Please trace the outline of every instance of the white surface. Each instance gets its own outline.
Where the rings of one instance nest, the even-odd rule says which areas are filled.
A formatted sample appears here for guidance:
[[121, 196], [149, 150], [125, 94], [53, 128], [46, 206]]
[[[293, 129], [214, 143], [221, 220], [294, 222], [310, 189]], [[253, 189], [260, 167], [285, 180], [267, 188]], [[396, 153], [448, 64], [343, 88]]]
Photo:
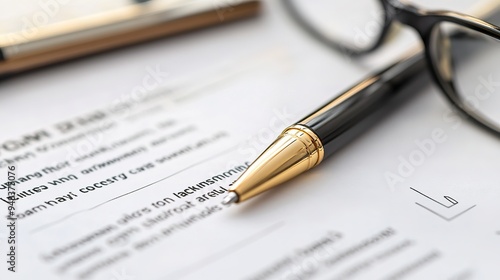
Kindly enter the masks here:
[[[19, 273], [14, 277], [1, 267], [1, 279], [72, 279], [92, 264], [85, 263], [62, 275], [55, 274], [55, 269], [70, 258], [65, 257], [49, 264], [43, 262], [40, 256], [95, 229], [116, 221], [126, 213], [176, 192], [255, 157], [283, 128], [365, 76], [375, 65], [363, 66], [325, 48], [292, 24], [277, 2], [266, 2], [263, 15], [256, 19], [183, 35], [74, 62], [4, 81], [0, 85], [0, 144], [39, 129], [54, 130], [53, 125], [98, 110], [107, 110], [118, 101], [128, 101], [152, 69], [160, 69], [161, 75], [153, 93], [173, 89], [173, 93], [155, 103], [140, 100], [130, 114], [158, 104], [164, 108], [134, 120], [116, 117], [117, 126], [101, 135], [40, 156], [37, 160], [18, 164], [20, 176], [67, 158], [79, 144], [94, 143], [92, 148], [112, 143], [141, 129], [150, 128], [156, 132], [143, 140], [145, 145], [162, 133], [156, 126], [160, 121], [174, 119], [177, 123], [169, 132], [190, 124], [197, 127], [196, 132], [139, 156], [86, 176], [78, 172], [114, 155], [119, 155], [138, 144], [130, 145], [75, 166], [70, 171], [81, 179], [21, 200], [17, 205], [23, 210], [115, 174], [174, 151], [215, 131], [224, 131], [229, 135], [220, 141], [144, 173], [132, 176], [126, 181], [46, 210], [19, 222]], [[407, 250], [384, 261], [374, 263], [355, 276], [359, 279], [384, 278], [433, 251], [439, 251], [438, 259], [408, 275], [408, 279], [495, 279], [499, 276], [497, 246], [500, 241], [498, 170], [499, 149], [497, 140], [451, 113], [448, 105], [434, 85], [424, 79], [426, 84], [412, 83], [410, 88], [416, 95], [372, 129], [307, 174], [244, 205], [228, 208], [140, 253], [135, 253], [125, 261], [96, 273], [92, 279], [124, 279], [119, 275], [129, 275], [131, 279], [199, 279], [247, 279], [287, 256], [291, 256], [333, 231], [342, 233], [342, 240], [312, 258], [296, 258], [294, 264], [279, 271], [273, 279], [294, 279], [306, 272], [309, 264], [318, 268], [314, 279], [335, 279], [350, 268], [404, 240], [411, 240], [412, 244]], [[389, 227], [395, 230], [395, 237], [329, 269], [322, 262]], [[75, 212], [87, 209], [218, 154], [237, 144], [235, 149], [186, 170], [162, 182], [89, 211], [84, 211], [36, 233], [32, 231]], [[419, 143], [431, 141], [434, 147], [419, 163], [401, 173], [398, 168], [421, 149]], [[444, 203], [443, 195], [449, 196], [460, 202], [448, 210], [412, 191], [410, 186]], [[418, 202], [449, 218], [475, 205], [474, 209], [448, 222], [414, 203]], [[21, 184], [20, 189], [28, 189], [64, 174], [55, 174]], [[131, 243], [120, 247], [105, 247], [104, 239], [95, 244], [106, 248], [105, 255], [130, 248]], [[402, 180], [392, 184], [385, 179], [390, 172]], [[258, 238], [246, 247], [237, 244], [243, 239]], [[2, 226], [0, 246], [3, 255], [6, 243]], [[19, 154], [0, 150], [1, 159]], [[150, 231], [143, 231], [131, 240], [149, 235]], [[219, 204], [220, 196], [209, 201], [207, 205]], [[62, 136], [55, 136], [41, 144], [53, 142]], [[223, 182], [221, 186], [226, 187], [234, 177]], [[190, 95], [181, 102], [171, 100]], [[200, 203], [193, 213], [206, 207]], [[32, 150], [36, 145], [26, 147], [24, 151]], [[396, 58], [386, 55], [384, 61]], [[1, 169], [3, 182], [6, 171]]]

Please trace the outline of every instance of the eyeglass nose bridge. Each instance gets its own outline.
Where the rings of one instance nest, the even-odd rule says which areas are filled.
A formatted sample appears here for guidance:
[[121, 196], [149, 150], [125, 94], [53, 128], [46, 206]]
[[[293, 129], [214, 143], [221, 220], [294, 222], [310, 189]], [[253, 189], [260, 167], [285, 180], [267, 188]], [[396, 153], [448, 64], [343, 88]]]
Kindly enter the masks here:
[[[424, 38], [428, 38], [431, 32], [433, 27], [438, 21], [437, 19], [426, 11], [419, 8], [410, 4], [403, 3], [399, 1], [385, 0], [381, 0], [385, 6], [386, 12], [390, 17], [390, 21], [396, 21], [414, 29]], [[421, 20], [424, 16], [427, 20]]]

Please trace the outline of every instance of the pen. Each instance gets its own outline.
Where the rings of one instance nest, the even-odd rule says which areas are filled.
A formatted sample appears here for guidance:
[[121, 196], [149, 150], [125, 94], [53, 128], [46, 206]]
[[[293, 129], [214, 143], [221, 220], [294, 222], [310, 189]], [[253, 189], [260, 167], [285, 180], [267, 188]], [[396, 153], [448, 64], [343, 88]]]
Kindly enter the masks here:
[[248, 168], [230, 187], [227, 194], [222, 203], [227, 205], [244, 201], [277, 186], [318, 165], [324, 158], [329, 156], [353, 139], [358, 134], [367, 129], [374, 121], [373, 114], [380, 109], [390, 100], [396, 96], [398, 88], [425, 68], [424, 54], [420, 51], [366, 79], [332, 100], [299, 122], [288, 127], [281, 134]]
[[162, 1], [135, 1], [139, 2], [148, 2], [127, 5], [123, 7], [92, 15], [41, 26], [32, 25], [19, 32], [0, 34], [0, 78], [33, 69], [109, 50], [195, 29], [224, 23], [256, 15], [260, 10], [261, 4], [260, 0], [235, 0], [230, 3], [216, 3], [211, 0], [193, 0], [189, 1], [169, 0]]

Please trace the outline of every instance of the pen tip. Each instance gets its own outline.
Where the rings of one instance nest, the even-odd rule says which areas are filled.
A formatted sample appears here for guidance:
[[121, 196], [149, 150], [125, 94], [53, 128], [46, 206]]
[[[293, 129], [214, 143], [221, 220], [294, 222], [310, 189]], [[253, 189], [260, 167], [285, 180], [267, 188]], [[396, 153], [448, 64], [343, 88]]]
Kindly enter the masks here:
[[228, 193], [223, 199], [222, 204], [225, 205], [229, 205], [237, 202], [239, 199], [238, 195], [234, 192], [230, 191], [232, 192], [228, 192]]

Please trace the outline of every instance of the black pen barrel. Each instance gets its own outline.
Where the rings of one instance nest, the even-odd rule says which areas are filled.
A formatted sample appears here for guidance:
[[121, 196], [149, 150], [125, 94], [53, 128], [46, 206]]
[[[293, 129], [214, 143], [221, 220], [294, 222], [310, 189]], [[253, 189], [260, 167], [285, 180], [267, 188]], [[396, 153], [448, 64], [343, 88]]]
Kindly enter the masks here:
[[325, 152], [325, 157], [330, 155], [351, 141], [356, 136], [366, 130], [377, 120], [376, 113], [398, 95], [398, 89], [412, 78], [421, 73], [426, 66], [425, 58], [422, 52], [419, 53], [392, 65], [358, 84], [340, 95], [323, 106], [318, 110], [302, 120], [298, 124], [306, 126], [312, 130], [320, 139], [323, 145]]
[[329, 102], [318, 110], [298, 123], [287, 128], [278, 137], [245, 171], [231, 186], [228, 194], [224, 200], [223, 204], [239, 203], [277, 186], [312, 168], [321, 163], [324, 157], [330, 155], [353, 139], [357, 134], [366, 130], [368, 126], [377, 119], [378, 111], [383, 112], [388, 110], [378, 110], [397, 96], [404, 96], [397, 92], [398, 88], [411, 78], [421, 72], [425, 67], [425, 61], [423, 55], [417, 54], [394, 65], [363, 81]]

